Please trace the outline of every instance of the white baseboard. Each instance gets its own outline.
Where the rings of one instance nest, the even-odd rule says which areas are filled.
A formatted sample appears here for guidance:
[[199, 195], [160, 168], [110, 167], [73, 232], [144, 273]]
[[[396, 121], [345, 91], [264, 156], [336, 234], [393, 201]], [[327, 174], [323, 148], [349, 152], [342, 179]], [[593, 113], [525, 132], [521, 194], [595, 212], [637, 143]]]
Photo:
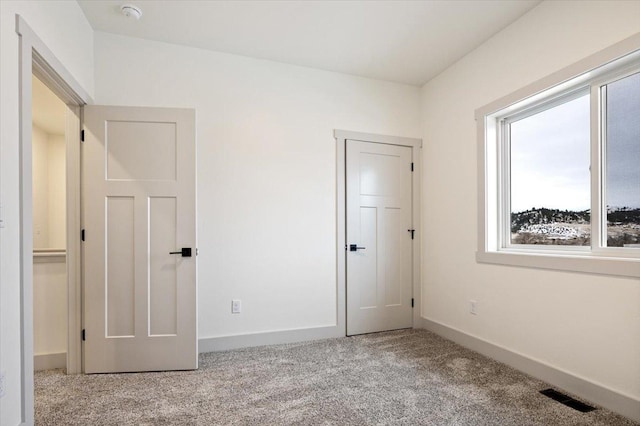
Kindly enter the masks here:
[[615, 412], [640, 423], [640, 400], [638, 400], [549, 365], [531, 358], [446, 325], [421, 317], [421, 323], [417, 327], [426, 329], [479, 353], [510, 366], [516, 369], [595, 404]]
[[34, 370], [36, 371], [53, 369], [62, 368], [66, 368], [66, 352], [62, 352], [60, 353], [54, 353], [34, 355]]
[[345, 330], [341, 330], [336, 326], [328, 326], [326, 327], [308, 328], [239, 335], [206, 338], [202, 338], [198, 341], [200, 353], [212, 352], [242, 348], [249, 347], [299, 342], [332, 338], [345, 337]]

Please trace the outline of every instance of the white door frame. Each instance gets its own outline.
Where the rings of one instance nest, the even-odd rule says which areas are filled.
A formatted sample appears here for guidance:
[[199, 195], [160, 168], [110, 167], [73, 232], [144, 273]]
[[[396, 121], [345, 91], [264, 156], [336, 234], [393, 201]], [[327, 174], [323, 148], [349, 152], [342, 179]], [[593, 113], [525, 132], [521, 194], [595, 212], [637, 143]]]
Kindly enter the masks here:
[[33, 343], [33, 287], [32, 148], [32, 75], [36, 76], [67, 104], [66, 134], [67, 190], [67, 259], [68, 309], [68, 328], [67, 373], [77, 373], [81, 371], [80, 335], [81, 323], [80, 319], [81, 287], [80, 274], [81, 260], [79, 247], [80, 235], [80, 120], [81, 106], [93, 100], [20, 15], [16, 15], [16, 32], [19, 36], [19, 123], [20, 179], [19, 185], [20, 211], [20, 285], [21, 304], [20, 308], [21, 362], [21, 420], [23, 424], [34, 424]]
[[421, 209], [421, 189], [422, 139], [372, 134], [337, 129], [333, 131], [337, 146], [336, 158], [337, 162], [336, 170], [337, 178], [337, 215], [336, 219], [337, 229], [337, 292], [338, 326], [346, 336], [347, 331], [346, 326], [346, 255], [346, 232], [347, 228], [346, 217], [346, 140], [352, 140], [393, 145], [406, 146], [412, 148], [412, 161], [414, 165], [414, 170], [412, 176], [412, 202], [413, 208], [412, 215], [413, 227], [415, 231], [415, 237], [413, 241], [413, 282], [412, 286], [414, 299], [413, 322], [414, 326], [419, 323], [421, 306]]

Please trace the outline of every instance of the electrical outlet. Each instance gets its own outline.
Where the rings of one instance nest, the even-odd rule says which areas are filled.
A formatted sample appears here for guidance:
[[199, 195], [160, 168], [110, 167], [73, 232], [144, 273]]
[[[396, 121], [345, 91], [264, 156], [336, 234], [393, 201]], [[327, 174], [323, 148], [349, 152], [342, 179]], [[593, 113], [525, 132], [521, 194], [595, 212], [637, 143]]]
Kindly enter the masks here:
[[478, 302], [474, 300], [470, 300], [469, 303], [470, 314], [477, 315]]
[[5, 395], [5, 378], [6, 376], [4, 371], [0, 372], [0, 398], [4, 397]]
[[232, 313], [235, 314], [240, 313], [241, 311], [241, 300], [235, 299], [233, 300], [232, 301]]

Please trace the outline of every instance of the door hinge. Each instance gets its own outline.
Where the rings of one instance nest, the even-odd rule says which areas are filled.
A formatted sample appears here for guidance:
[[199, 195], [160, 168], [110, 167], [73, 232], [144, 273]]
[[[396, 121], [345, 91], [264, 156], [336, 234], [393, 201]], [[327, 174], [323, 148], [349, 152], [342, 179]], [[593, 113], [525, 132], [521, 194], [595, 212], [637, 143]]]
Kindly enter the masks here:
[[413, 241], [415, 234], [415, 229], [408, 229], [408, 232], [412, 233], [411, 234], [411, 238]]
[[412, 161], [411, 166], [411, 170], [413, 173], [414, 169], [414, 164]]
[[83, 130], [85, 129], [81, 130], [81, 142], [84, 142], [85, 140], [85, 130]]
[[81, 335], [82, 341], [86, 341], [86, 330], [84, 329], [82, 329]]
[[85, 231], [83, 228], [81, 231], [81, 241], [83, 241], [84, 243], [85, 239]]
[[412, 298], [411, 301], [411, 306], [413, 309], [414, 305], [414, 298]]

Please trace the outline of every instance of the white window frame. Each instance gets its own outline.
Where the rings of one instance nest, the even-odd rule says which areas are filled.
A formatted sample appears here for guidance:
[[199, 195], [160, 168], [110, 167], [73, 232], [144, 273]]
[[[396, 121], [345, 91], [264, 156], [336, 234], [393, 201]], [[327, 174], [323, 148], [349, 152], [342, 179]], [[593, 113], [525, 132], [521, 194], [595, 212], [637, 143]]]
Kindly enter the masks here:
[[[602, 246], [606, 240], [606, 207], [603, 202], [605, 186], [604, 178], [605, 156], [604, 128], [601, 124], [605, 118], [601, 97], [601, 86], [640, 71], [640, 34], [637, 34], [528, 86], [476, 110], [478, 145], [478, 248], [476, 257], [478, 262], [507, 265], [633, 277], [640, 277], [640, 250]], [[505, 121], [524, 117], [555, 106], [586, 93], [590, 93], [591, 139], [591, 247], [568, 246], [512, 245], [509, 238], [510, 232], [509, 148], [502, 135], [509, 128]]]

